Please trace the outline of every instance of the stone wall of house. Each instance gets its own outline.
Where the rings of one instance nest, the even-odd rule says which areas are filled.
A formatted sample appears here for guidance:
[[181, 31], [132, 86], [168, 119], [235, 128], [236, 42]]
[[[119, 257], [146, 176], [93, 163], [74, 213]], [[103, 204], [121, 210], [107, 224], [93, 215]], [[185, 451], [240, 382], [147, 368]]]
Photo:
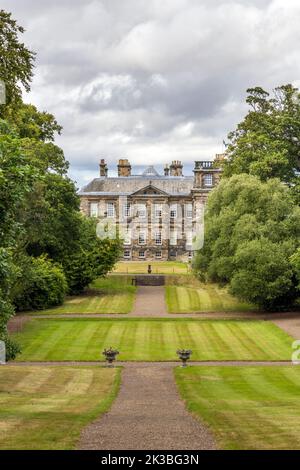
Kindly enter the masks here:
[[[118, 170], [120, 185], [116, 182], [116, 178], [108, 178], [106, 164], [101, 159], [102, 171], [100, 166], [101, 178], [93, 181], [80, 193], [81, 203], [81, 211], [87, 216], [93, 215], [98, 219], [100, 228], [106, 224], [117, 229], [115, 233], [122, 231], [121, 236], [125, 239], [130, 232], [132, 236], [124, 245], [124, 258], [135, 261], [144, 259], [150, 262], [156, 260], [177, 260], [188, 261], [192, 252], [192, 243], [191, 234], [193, 230], [200, 234], [197, 243], [201, 245], [201, 235], [204, 231], [204, 209], [209, 193], [219, 182], [221, 171], [211, 165], [211, 162], [195, 162], [194, 178], [191, 182], [191, 177], [182, 177], [182, 166], [180, 161], [172, 161], [170, 176], [147, 178], [131, 178], [131, 164], [125, 159], [119, 161]], [[138, 205], [146, 205], [146, 217], [139, 217], [137, 211]], [[156, 204], [162, 206], [161, 216], [154, 218], [154, 208]], [[172, 194], [177, 186], [179, 193], [190, 187], [190, 191], [183, 194]], [[114, 216], [107, 211], [109, 203], [114, 205]], [[170, 208], [177, 208], [176, 217], [170, 217]], [[159, 245], [156, 240], [155, 233], [161, 233], [162, 239]], [[141, 243], [140, 233], [145, 233], [145, 244]], [[123, 213], [126, 204], [130, 205], [130, 209], [127, 214]], [[139, 189], [131, 193], [132, 184]], [[192, 211], [187, 212], [187, 205], [191, 205]], [[169, 186], [171, 190], [169, 195], [166, 191]], [[110, 179], [112, 183], [112, 189], [110, 193]], [[102, 188], [105, 181], [105, 193]], [[120, 187], [120, 194], [115, 190]], [[175, 233], [177, 234], [175, 245]], [[130, 196], [125, 196], [126, 192]], [[113, 230], [109, 232], [113, 234]]]

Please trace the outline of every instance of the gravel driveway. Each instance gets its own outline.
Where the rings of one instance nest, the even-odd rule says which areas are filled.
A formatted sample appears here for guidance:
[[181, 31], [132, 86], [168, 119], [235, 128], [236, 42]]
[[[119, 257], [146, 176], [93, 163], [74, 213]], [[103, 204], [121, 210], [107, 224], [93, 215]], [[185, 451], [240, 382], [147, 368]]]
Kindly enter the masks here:
[[172, 366], [167, 367], [163, 364], [152, 363], [152, 367], [142, 364], [137, 364], [133, 367], [125, 367], [122, 373], [122, 383], [120, 391], [110, 411], [84, 429], [79, 444], [78, 449], [119, 450], [171, 450], [175, 449], [190, 450], [215, 449], [217, 445], [207, 427], [194, 418], [186, 411], [184, 403], [180, 398], [175, 383]]

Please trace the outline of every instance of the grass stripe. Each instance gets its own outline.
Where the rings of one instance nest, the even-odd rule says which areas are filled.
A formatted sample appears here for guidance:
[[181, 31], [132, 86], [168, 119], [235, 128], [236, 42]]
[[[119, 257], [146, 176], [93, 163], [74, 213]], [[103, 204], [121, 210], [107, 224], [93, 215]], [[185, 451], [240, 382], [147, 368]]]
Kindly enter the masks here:
[[57, 360], [80, 360], [85, 361], [102, 359], [101, 353], [103, 349], [111, 346], [120, 350], [119, 360], [142, 360], [146, 361], [157, 360], [173, 360], [177, 358], [176, 353], [177, 348], [188, 348], [193, 350], [193, 360], [289, 360], [291, 356], [291, 351], [292, 338], [270, 322], [256, 321], [220, 320], [206, 320], [180, 319], [176, 320], [138, 319], [103, 320], [93, 319], [36, 319], [26, 324], [22, 333], [15, 335], [21, 345], [23, 352], [17, 359], [22, 361]]
[[[0, 368], [0, 449], [15, 450], [22, 450], [71, 449], [75, 447], [83, 427], [108, 410], [119, 389], [120, 379], [120, 369], [116, 368], [112, 369], [89, 367], [16, 367]], [[20, 386], [27, 376], [27, 386], [22, 390]], [[30, 390], [28, 386], [29, 381], [33, 382]], [[43, 383], [41, 388], [41, 377], [43, 377]]]
[[[198, 286], [193, 286], [191, 287], [187, 285], [167, 285], [165, 288], [166, 303], [168, 308], [169, 313], [181, 313], [204, 312], [241, 312], [258, 310], [255, 306], [241, 301], [229, 294], [225, 288], [220, 288], [214, 284], [202, 284], [198, 282]], [[197, 284], [195, 280], [193, 282]]]
[[181, 396], [186, 402], [187, 408], [208, 425], [215, 435], [220, 447], [227, 449], [300, 449], [300, 406], [298, 398], [298, 392], [300, 385], [300, 375], [297, 367], [285, 366], [280, 367], [195, 367], [186, 369], [176, 368], [175, 375]]

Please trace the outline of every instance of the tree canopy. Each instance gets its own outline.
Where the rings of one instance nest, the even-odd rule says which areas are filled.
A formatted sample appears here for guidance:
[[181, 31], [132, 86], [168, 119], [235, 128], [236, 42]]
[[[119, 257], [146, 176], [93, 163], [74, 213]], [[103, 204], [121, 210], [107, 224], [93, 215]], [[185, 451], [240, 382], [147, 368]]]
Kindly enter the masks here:
[[7, 331], [7, 322], [14, 313], [14, 308], [42, 308], [62, 302], [66, 292], [73, 293], [81, 292], [96, 277], [105, 275], [113, 266], [119, 256], [120, 240], [98, 239], [96, 232], [95, 221], [88, 220], [81, 215], [77, 191], [74, 183], [67, 175], [68, 165], [63, 152], [55, 143], [55, 136], [63, 130], [53, 115], [45, 111], [40, 112], [34, 105], [22, 103], [21, 87], [29, 90], [33, 72], [34, 55], [18, 38], [24, 31], [9, 14], [0, 9], [0, 79], [5, 82], [7, 94], [7, 103], [0, 106], [0, 340], [5, 340], [8, 358], [14, 358], [19, 349], [17, 345], [9, 339]]
[[287, 183], [293, 183], [295, 179], [295, 170], [299, 169], [300, 161], [300, 95], [298, 89], [289, 84], [275, 88], [272, 96], [266, 91], [259, 87], [247, 89], [248, 96], [246, 101], [250, 108], [249, 112], [233, 132], [229, 133], [229, 144], [227, 150], [227, 159], [224, 166], [224, 176], [230, 176], [234, 174], [247, 173], [258, 177], [263, 181], [275, 177]]
[[[35, 57], [35, 53], [31, 51], [20, 41], [20, 37], [24, 32], [24, 28], [18, 25], [16, 21], [13, 19], [12, 14], [0, 9], [0, 79], [4, 82], [6, 89], [6, 95], [7, 105], [14, 104], [22, 99], [21, 85], [26, 91], [30, 91], [30, 85], [33, 75], [33, 70]], [[5, 105], [0, 106], [0, 117], [5, 113]]]
[[26, 104], [20, 101], [17, 108], [9, 106], [5, 106], [6, 114], [6, 119], [10, 122], [16, 124], [20, 138], [24, 138], [35, 139], [43, 142], [50, 141], [54, 142], [56, 133], [60, 134], [62, 130], [62, 126], [60, 126], [53, 115], [45, 111], [41, 112], [32, 104]]
[[32, 190], [34, 183], [38, 176], [34, 168], [29, 165], [25, 156], [22, 152], [20, 139], [5, 121], [0, 120], [0, 339], [5, 341], [9, 357], [13, 358], [18, 351], [18, 347], [14, 343], [9, 340], [6, 327], [9, 319], [13, 314], [13, 307], [11, 301], [11, 289], [20, 269], [14, 260], [15, 254], [17, 249], [15, 241], [21, 234], [23, 228], [18, 219], [18, 213], [25, 197]]
[[295, 271], [291, 259], [299, 245], [300, 233], [300, 209], [294, 202], [289, 188], [277, 179], [271, 179], [263, 183], [258, 177], [244, 174], [222, 179], [219, 185], [211, 194], [208, 201], [205, 219], [205, 242], [195, 261], [195, 268], [201, 274], [205, 273], [211, 280], [223, 283], [228, 283], [232, 292], [241, 298], [258, 304], [265, 309], [271, 309], [291, 305], [297, 295], [295, 279]]

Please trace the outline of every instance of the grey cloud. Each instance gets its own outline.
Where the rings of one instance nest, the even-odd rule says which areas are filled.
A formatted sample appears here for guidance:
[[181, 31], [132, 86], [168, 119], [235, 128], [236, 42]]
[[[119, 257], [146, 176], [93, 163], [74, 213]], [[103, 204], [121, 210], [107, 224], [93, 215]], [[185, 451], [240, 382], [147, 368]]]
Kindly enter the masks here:
[[203, 80], [199, 75], [192, 76], [189, 72], [186, 73], [179, 73], [175, 79], [170, 76], [166, 79], [163, 75], [151, 75], [142, 79], [138, 79], [131, 75], [102, 76], [84, 90], [79, 100], [80, 109], [84, 112], [94, 113], [99, 110], [104, 109], [110, 109], [124, 111], [139, 109], [158, 110], [166, 109], [170, 115], [180, 115], [183, 119], [196, 118], [208, 116], [215, 113], [217, 109], [228, 98], [229, 84], [223, 76], [223, 87], [219, 88], [219, 78], [208, 79]]
[[71, 164], [71, 174], [83, 182], [96, 170], [99, 157], [104, 155], [114, 168], [116, 158], [127, 156], [137, 165], [146, 160], [158, 164], [176, 157], [184, 160], [187, 171], [191, 171], [193, 158], [211, 158], [214, 152], [222, 150], [222, 141], [247, 110], [244, 101], [246, 88], [258, 85], [269, 88], [288, 82], [300, 84], [299, 30], [300, 10], [299, 0], [182, 0], [53, 0], [48, 2], [39, 0], [2, 0], [2, 8], [9, 10], [26, 29], [25, 42], [38, 53], [36, 71], [31, 93], [26, 99], [34, 102], [42, 109], [47, 109], [55, 114], [64, 127], [64, 134], [58, 140]]

